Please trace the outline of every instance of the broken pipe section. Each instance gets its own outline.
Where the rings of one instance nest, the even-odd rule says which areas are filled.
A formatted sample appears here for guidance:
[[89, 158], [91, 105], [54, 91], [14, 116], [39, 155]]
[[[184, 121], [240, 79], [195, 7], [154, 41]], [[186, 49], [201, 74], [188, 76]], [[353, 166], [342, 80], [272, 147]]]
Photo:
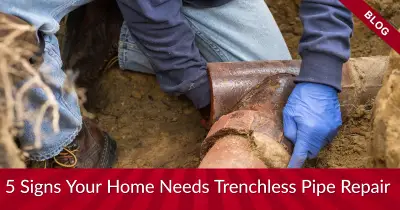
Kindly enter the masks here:
[[[202, 161], [199, 168], [287, 168], [293, 148], [292, 143], [283, 136], [282, 111], [287, 99], [295, 85], [293, 80], [299, 72], [301, 61], [258, 61], [256, 62], [218, 63], [210, 63], [208, 67], [212, 90], [211, 115], [209, 124], [213, 126], [202, 144], [201, 153]], [[381, 82], [388, 63], [388, 58], [383, 56], [355, 58], [344, 64], [342, 78], [342, 90], [339, 96], [343, 118], [343, 122], [360, 105], [365, 104], [375, 97], [381, 86]]]

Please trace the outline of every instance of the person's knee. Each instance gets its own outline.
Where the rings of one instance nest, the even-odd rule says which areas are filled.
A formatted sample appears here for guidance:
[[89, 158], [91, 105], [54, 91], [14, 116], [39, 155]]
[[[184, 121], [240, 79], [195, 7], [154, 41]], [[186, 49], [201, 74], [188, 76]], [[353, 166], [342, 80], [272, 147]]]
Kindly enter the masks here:
[[231, 61], [273, 60], [290, 60], [291, 56], [287, 46], [278, 26], [266, 4], [261, 0], [248, 1], [242, 0], [234, 0], [231, 2], [219, 7], [208, 9], [199, 9], [187, 7], [182, 10], [196, 33], [196, 42], [201, 42], [199, 50], [206, 55], [220, 55], [216, 60]]

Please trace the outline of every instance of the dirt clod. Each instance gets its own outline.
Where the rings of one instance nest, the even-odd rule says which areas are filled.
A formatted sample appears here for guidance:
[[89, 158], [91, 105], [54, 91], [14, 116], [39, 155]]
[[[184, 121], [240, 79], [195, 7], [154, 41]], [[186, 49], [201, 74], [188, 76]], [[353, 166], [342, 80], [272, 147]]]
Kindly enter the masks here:
[[373, 137], [372, 154], [374, 157], [376, 167], [383, 167], [396, 168], [400, 167], [400, 107], [400, 55], [393, 50], [390, 56], [389, 68], [383, 83], [383, 87], [378, 94], [376, 99], [373, 124]]

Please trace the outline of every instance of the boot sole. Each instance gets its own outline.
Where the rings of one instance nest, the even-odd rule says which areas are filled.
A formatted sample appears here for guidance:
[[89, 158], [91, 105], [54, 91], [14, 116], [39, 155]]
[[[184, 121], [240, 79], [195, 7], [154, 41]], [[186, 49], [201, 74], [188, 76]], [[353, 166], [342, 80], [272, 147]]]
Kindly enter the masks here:
[[108, 156], [107, 160], [105, 164], [102, 168], [113, 168], [113, 167], [117, 160], [117, 145], [116, 141], [109, 135], [107, 134], [105, 135], [107, 147], [110, 149], [107, 152], [106, 150], [106, 154], [108, 154]]

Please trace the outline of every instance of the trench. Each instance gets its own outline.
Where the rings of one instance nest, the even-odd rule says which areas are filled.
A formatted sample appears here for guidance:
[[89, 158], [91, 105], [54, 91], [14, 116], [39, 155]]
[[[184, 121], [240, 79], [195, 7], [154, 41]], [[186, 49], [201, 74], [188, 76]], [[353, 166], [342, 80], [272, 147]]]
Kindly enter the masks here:
[[[109, 59], [115, 57], [119, 36], [119, 31], [122, 19], [117, 7], [113, 1], [99, 0], [73, 12], [69, 15], [67, 23], [58, 35], [69, 42], [61, 42], [65, 68], [79, 71], [80, 75], [78, 85], [87, 89], [88, 102], [84, 105], [88, 111], [94, 114], [99, 125], [118, 141], [118, 161], [115, 167], [124, 168], [196, 168], [200, 162], [200, 145], [207, 133], [200, 123], [200, 116], [188, 100], [182, 97], [169, 96], [161, 91], [154, 76], [121, 70], [116, 67], [105, 70], [101, 70]], [[371, 128], [370, 124], [373, 105], [372, 101], [365, 105], [358, 107], [347, 121], [343, 125], [339, 134], [330, 146], [324, 149], [317, 158], [307, 162], [306, 167], [327, 168], [357, 168], [372, 167], [371, 146]], [[298, 18], [299, 0], [276, 0], [267, 2], [284, 36], [293, 57], [298, 58], [297, 49], [302, 30], [300, 19]], [[378, 55], [388, 55], [390, 48], [355, 17], [355, 28], [352, 40], [352, 57], [358, 57]], [[373, 0], [368, 2], [379, 11], [387, 19], [395, 25], [400, 26], [400, 1], [389, 2]]]

